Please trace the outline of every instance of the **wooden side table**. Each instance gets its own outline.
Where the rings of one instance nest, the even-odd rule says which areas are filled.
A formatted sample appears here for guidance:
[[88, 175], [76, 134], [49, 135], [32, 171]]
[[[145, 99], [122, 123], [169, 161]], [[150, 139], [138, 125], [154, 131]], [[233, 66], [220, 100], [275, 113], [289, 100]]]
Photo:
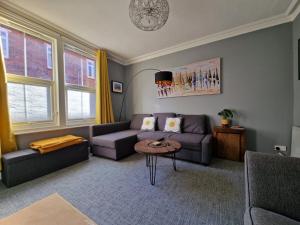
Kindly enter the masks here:
[[244, 156], [246, 145], [246, 134], [245, 136], [246, 131], [245, 128], [230, 128], [216, 127], [214, 128], [215, 148], [217, 157], [223, 158], [236, 161], [242, 161], [244, 160]]

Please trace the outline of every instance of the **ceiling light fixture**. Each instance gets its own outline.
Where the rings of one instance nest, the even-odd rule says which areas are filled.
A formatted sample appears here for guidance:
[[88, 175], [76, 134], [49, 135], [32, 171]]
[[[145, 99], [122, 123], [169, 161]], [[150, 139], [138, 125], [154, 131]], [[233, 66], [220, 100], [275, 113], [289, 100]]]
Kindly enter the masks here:
[[167, 20], [168, 20], [169, 12], [169, 5], [167, 0], [131, 0], [129, 7], [129, 15], [132, 22], [135, 26], [144, 31], [154, 31], [159, 29], [164, 26]]

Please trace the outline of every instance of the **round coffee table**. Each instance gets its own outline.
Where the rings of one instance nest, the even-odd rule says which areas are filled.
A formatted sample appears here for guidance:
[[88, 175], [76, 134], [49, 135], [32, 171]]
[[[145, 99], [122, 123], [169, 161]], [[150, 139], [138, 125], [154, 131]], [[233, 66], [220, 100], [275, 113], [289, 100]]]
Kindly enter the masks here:
[[145, 154], [146, 158], [146, 166], [149, 167], [150, 177], [150, 181], [151, 185], [155, 185], [156, 170], [157, 160], [157, 156], [166, 155], [171, 155], [173, 163], [173, 167], [176, 172], [176, 153], [181, 150], [182, 147], [180, 143], [176, 141], [172, 140], [165, 140], [161, 141], [161, 145], [155, 146], [152, 143], [157, 141], [153, 140], [144, 140], [137, 143], [136, 143], [134, 147], [136, 152], [140, 153]]

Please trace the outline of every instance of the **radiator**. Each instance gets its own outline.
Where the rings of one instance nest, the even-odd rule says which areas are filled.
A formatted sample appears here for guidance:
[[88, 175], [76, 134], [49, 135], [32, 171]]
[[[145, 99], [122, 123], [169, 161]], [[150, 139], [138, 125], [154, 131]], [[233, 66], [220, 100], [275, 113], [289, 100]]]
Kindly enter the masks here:
[[300, 127], [298, 127], [294, 126], [292, 132], [292, 143], [291, 156], [294, 157], [299, 157], [300, 159]]

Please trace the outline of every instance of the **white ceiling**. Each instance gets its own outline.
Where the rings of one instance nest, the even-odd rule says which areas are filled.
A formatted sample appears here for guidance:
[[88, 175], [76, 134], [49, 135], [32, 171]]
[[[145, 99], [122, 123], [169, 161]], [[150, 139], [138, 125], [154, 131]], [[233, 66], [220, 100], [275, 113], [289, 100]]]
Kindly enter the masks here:
[[290, 5], [295, 5], [298, 0], [168, 0], [170, 7], [170, 13], [169, 18], [165, 26], [158, 31], [150, 32], [142, 31], [138, 29], [132, 24], [128, 15], [128, 8], [130, 0], [21, 0], [9, 0], [14, 4], [27, 10], [77, 35], [98, 46], [106, 49], [128, 62], [141, 56], [167, 48], [197, 39], [199, 39], [247, 24], [287, 13]]

